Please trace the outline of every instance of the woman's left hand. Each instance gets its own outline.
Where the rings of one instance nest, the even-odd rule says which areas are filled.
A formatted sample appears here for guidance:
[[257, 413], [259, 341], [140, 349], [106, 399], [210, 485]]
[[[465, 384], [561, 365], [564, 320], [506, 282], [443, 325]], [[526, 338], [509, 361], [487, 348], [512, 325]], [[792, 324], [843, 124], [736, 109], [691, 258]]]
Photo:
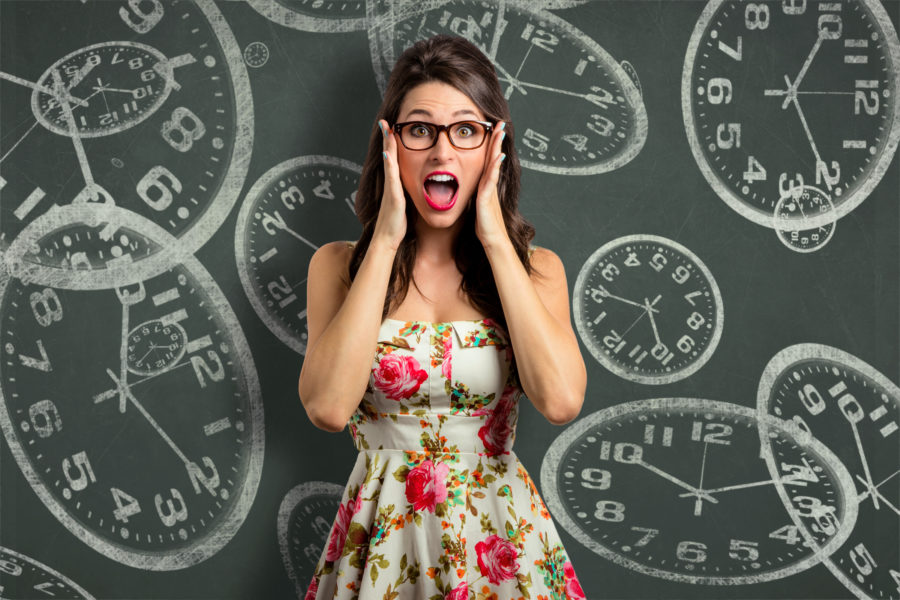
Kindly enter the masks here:
[[486, 248], [491, 244], [496, 244], [508, 240], [508, 235], [501, 210], [498, 193], [498, 183], [500, 169], [505, 156], [502, 152], [502, 142], [506, 135], [503, 129], [506, 123], [501, 121], [496, 124], [491, 136], [483, 170], [477, 190], [476, 203], [476, 219], [475, 228], [477, 237]]

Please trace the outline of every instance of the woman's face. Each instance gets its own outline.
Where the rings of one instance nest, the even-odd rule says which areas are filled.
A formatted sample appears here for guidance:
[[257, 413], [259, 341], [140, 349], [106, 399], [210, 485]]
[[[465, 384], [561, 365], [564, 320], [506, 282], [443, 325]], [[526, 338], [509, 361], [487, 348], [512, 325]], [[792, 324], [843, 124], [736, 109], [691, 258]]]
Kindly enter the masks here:
[[[448, 227], [456, 222], [476, 193], [490, 143], [489, 137], [480, 147], [473, 149], [459, 149], [452, 146], [444, 130], [439, 135], [434, 146], [426, 150], [408, 150], [398, 140], [398, 163], [402, 183], [417, 209], [419, 214], [430, 227], [441, 228]], [[449, 84], [433, 81], [418, 85], [407, 93], [401, 105], [397, 122], [420, 121], [444, 125], [466, 120], [486, 121], [485, 116], [468, 96]]]

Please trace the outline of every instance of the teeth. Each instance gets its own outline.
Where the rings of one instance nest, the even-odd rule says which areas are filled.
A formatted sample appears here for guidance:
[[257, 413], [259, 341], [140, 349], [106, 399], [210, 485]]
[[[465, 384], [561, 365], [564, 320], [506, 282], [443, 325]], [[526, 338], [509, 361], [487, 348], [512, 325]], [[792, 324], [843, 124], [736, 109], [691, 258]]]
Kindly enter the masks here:
[[445, 174], [437, 174], [435, 175], [431, 175], [426, 179], [429, 180], [441, 182], [450, 181], [455, 181], [455, 177], [451, 175]]

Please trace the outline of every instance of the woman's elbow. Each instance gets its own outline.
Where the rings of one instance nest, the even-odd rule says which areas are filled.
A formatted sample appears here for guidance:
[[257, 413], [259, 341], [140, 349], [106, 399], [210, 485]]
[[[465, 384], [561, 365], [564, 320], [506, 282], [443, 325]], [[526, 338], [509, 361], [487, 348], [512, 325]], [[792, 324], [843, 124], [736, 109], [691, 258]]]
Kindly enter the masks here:
[[564, 425], [574, 420], [580, 414], [584, 399], [584, 395], [576, 394], [568, 397], [561, 397], [555, 398], [553, 402], [544, 409], [543, 413], [546, 419], [553, 425]]
[[325, 431], [334, 433], [342, 431], [345, 427], [349, 418], [345, 418], [333, 409], [325, 409], [317, 408], [318, 404], [316, 402], [304, 401], [304, 396], [300, 395], [303, 404], [310, 422], [316, 427]]

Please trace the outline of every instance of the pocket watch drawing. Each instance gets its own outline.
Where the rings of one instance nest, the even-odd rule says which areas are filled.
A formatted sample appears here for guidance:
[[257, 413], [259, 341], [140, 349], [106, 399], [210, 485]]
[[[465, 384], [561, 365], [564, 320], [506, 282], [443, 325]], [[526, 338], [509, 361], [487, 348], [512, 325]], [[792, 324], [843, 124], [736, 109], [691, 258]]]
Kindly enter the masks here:
[[337, 484], [314, 481], [300, 484], [290, 490], [284, 498], [279, 508], [277, 524], [279, 545], [286, 571], [295, 585], [298, 598], [303, 598], [324, 549], [344, 492], [344, 487]]
[[696, 161], [711, 187], [732, 209], [759, 225], [771, 227], [776, 203], [792, 186], [814, 185], [830, 195], [835, 211], [810, 218], [805, 228], [823, 227], [852, 211], [877, 185], [892, 160], [900, 135], [899, 73], [900, 47], [892, 21], [879, 0], [785, 0], [781, 1], [709, 0], [695, 27], [685, 57], [682, 80], [682, 109], [687, 136]]
[[[11, 452], [32, 489], [63, 526], [95, 550], [124, 564], [149, 571], [187, 568], [215, 554], [234, 536], [255, 498], [262, 467], [264, 442], [263, 412], [255, 367], [240, 325], [222, 292], [199, 262], [188, 253], [172, 260], [164, 271], [144, 279], [126, 273], [133, 255], [121, 249], [127, 239], [137, 248], [174, 247], [178, 243], [160, 227], [123, 208], [86, 204], [57, 208], [70, 211], [62, 228], [53, 221], [54, 210], [37, 219], [22, 233], [32, 240], [32, 252], [78, 256], [76, 271], [57, 269], [64, 277], [54, 278], [45, 264], [24, 281], [0, 271], [0, 424]], [[121, 275], [117, 287], [101, 287], [112, 271]], [[99, 234], [111, 222], [121, 223], [108, 239]], [[109, 215], [109, 220], [78, 217], [93, 211]], [[110, 269], [88, 268], [104, 261], [112, 263]]]
[[304, 156], [288, 160], [270, 169], [253, 185], [242, 205], [236, 226], [235, 251], [239, 275], [247, 296], [259, 317], [282, 342], [300, 354], [305, 354], [307, 338], [306, 313], [306, 281], [309, 262], [313, 254], [321, 245], [334, 240], [354, 240], [359, 237], [360, 226], [355, 214], [354, 205], [361, 167], [343, 159], [326, 156]]
[[59, 598], [93, 600], [92, 596], [72, 580], [53, 569], [31, 558], [13, 550], [0, 546], [0, 597], [9, 600], [23, 600], [37, 598]]
[[805, 185], [793, 189], [782, 195], [776, 204], [774, 214], [774, 227], [779, 238], [786, 247], [797, 252], [808, 253], [820, 249], [833, 237], [836, 221], [827, 222], [810, 228], [805, 224], [812, 218], [825, 213], [834, 214], [834, 206], [829, 195], [820, 189], [813, 186]]
[[[95, 203], [120, 206], [148, 218], [176, 237], [188, 252], [196, 251], [218, 229], [237, 199], [249, 164], [253, 133], [252, 97], [240, 49], [216, 5], [210, 0], [162, 2], [158, 0], [11, 3], [4, 7], [0, 54], [0, 93], [4, 99], [0, 125], [4, 132], [0, 145], [0, 188], [5, 202], [0, 207], [0, 249], [6, 249], [24, 228], [53, 205]], [[27, 10], [27, 19], [43, 24], [24, 37], [6, 29], [21, 22], [14, 12]], [[160, 272], [167, 264], [162, 256], [148, 255], [139, 259], [152, 261]], [[76, 47], [62, 57], [52, 55], [52, 48]], [[102, 235], [109, 236], [116, 224], [111, 224]], [[48, 169], [47, 157], [55, 158]]]
[[594, 252], [581, 268], [573, 290], [573, 310], [576, 327], [583, 342], [597, 361], [618, 376], [643, 384], [665, 384], [688, 377], [707, 362], [718, 344], [724, 321], [722, 298], [714, 278], [702, 261], [687, 248], [669, 239], [651, 235], [629, 235], [610, 241]]
[[[370, 48], [377, 80], [383, 92], [390, 71], [401, 52], [418, 40], [440, 33], [462, 36], [477, 45], [493, 62], [516, 129], [516, 148], [523, 167], [550, 173], [573, 175], [595, 174], [613, 170], [629, 162], [643, 147], [647, 134], [647, 115], [642, 99], [632, 80], [615, 59], [595, 41], [566, 21], [547, 11], [535, 10], [524, 3], [493, 0], [455, 0], [439, 2], [429, 1], [405, 4], [389, 0], [373, 0], [368, 7]], [[551, 104], [555, 110], [545, 110]]]
[[[735, 404], [690, 398], [633, 401], [603, 409], [580, 420], [555, 439], [541, 464], [542, 489], [552, 514], [573, 537], [601, 556], [636, 572], [685, 583], [719, 585], [749, 584], [781, 578], [810, 568], [845, 541], [857, 519], [857, 500], [848, 471], [831, 451], [809, 436], [797, 436], [794, 427], [768, 415], [758, 416], [755, 410]], [[775, 451], [777, 470], [771, 474], [762, 455], [758, 425], [761, 421]], [[783, 505], [775, 484], [788, 490], [788, 500]]]
[[247, 0], [251, 7], [271, 21], [297, 30], [323, 33], [357, 31], [365, 29], [366, 0]]
[[816, 344], [799, 344], [783, 349], [768, 363], [760, 382], [757, 407], [761, 415], [770, 414], [795, 423], [800, 430], [807, 432], [831, 449], [849, 469], [859, 503], [859, 519], [846, 540], [832, 552], [823, 555], [823, 562], [856, 597], [862, 599], [900, 599], [900, 431], [900, 390], [895, 384], [857, 357], [832, 347]]

